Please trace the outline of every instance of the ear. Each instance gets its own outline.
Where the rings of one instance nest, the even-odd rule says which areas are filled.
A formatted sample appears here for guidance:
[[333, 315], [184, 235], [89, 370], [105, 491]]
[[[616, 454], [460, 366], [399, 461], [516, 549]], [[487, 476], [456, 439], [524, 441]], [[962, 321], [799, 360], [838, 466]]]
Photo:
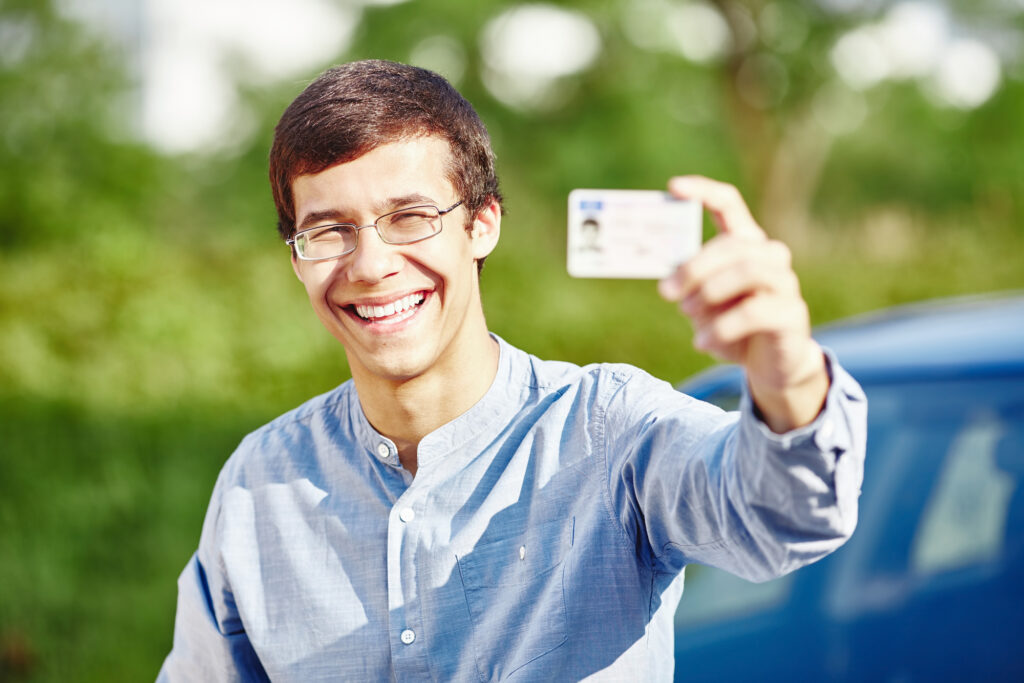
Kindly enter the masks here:
[[299, 262], [295, 253], [294, 249], [292, 249], [291, 256], [291, 262], [293, 270], [296, 276], [300, 282], [304, 282], [302, 275], [300, 271]]
[[501, 208], [497, 200], [492, 199], [475, 215], [470, 235], [474, 260], [483, 259], [491, 253], [496, 246], [500, 236]]

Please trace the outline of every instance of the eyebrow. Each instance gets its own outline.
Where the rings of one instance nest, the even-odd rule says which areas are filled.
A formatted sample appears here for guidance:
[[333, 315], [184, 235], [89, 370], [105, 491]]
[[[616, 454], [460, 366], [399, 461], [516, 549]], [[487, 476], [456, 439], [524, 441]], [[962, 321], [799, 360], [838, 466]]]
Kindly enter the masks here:
[[[408, 206], [420, 204], [436, 205], [436, 200], [419, 193], [411, 193], [405, 195], [389, 198], [374, 206], [374, 210], [380, 215]], [[345, 210], [335, 208], [314, 211], [305, 215], [296, 229], [303, 230], [325, 221], [336, 223], [355, 223], [347, 217]]]

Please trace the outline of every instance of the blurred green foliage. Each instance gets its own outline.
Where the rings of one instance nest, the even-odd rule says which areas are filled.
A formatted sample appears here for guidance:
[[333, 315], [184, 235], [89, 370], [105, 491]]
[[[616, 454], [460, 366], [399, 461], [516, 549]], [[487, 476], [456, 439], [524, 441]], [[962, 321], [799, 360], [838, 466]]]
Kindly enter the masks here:
[[[161, 156], [132, 137], [133, 90], [124, 51], [62, 17], [47, 2], [0, 2], [0, 195], [0, 681], [133, 680], [152, 678], [170, 645], [176, 576], [192, 551], [215, 474], [243, 433], [348, 377], [343, 352], [311, 315], [275, 230], [264, 165], [273, 122], [301, 86], [296, 82], [245, 86], [243, 100], [259, 125], [253, 138], [221, 155]], [[826, 135], [807, 113], [816, 92], [835, 79], [826, 56], [840, 31], [871, 17], [829, 14], [806, 2], [773, 3], [807, 25], [800, 49], [775, 50], [765, 33], [717, 64], [694, 65], [676, 54], [638, 49], [622, 29], [627, 4], [593, 0], [571, 4], [593, 18], [604, 48], [591, 70], [560, 82], [557, 107], [519, 111], [499, 103], [484, 86], [478, 34], [497, 9], [489, 4], [447, 0], [366, 8], [353, 43], [337, 60], [372, 57], [410, 61], [412, 45], [427, 34], [444, 34], [465, 49], [465, 76], [458, 84], [491, 128], [508, 205], [501, 247], [489, 258], [482, 285], [489, 324], [496, 333], [540, 356], [581, 362], [624, 360], [675, 382], [712, 361], [690, 349], [688, 324], [657, 297], [650, 282], [573, 281], [564, 274], [564, 202], [572, 187], [660, 188], [671, 174], [699, 172], [738, 184], [770, 231], [790, 242], [815, 323], [914, 299], [1023, 287], [1024, 183], [1021, 65], [1011, 67], [997, 96], [975, 111], [938, 108], [908, 83], [888, 83], [866, 93], [864, 123], [845, 135]], [[790, 86], [769, 104], [752, 105], [738, 90], [745, 60], [767, 55], [783, 65]], [[994, 21], [1021, 34], [1020, 22], [973, 3], [961, 8], [975, 25]], [[721, 2], [728, 17], [757, 16], [769, 3]]]

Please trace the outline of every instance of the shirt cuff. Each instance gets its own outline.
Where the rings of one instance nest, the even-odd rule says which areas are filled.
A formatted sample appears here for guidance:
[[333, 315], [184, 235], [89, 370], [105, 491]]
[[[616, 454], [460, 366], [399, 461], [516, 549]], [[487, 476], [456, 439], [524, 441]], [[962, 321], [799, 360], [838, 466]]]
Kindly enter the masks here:
[[866, 405], [866, 399], [860, 386], [840, 365], [834, 353], [826, 347], [821, 347], [824, 353], [829, 380], [829, 387], [823, 407], [811, 423], [780, 434], [775, 432], [762, 420], [750, 394], [749, 387], [744, 383], [740, 404], [742, 428], [755, 430], [760, 437], [779, 450], [791, 450], [805, 445], [823, 452], [832, 452], [837, 455], [850, 449], [857, 440], [851, 432], [848, 416], [850, 403]]
[[791, 495], [793, 476], [802, 481], [819, 480], [831, 488], [835, 497], [833, 511], [821, 516], [832, 520], [832, 526], [846, 536], [853, 532], [857, 518], [857, 502], [860, 494], [867, 437], [867, 400], [859, 384], [842, 368], [831, 350], [823, 348], [830, 377], [830, 385], [823, 408], [815, 419], [808, 425], [780, 434], [774, 432], [756, 416], [753, 402], [746, 388], [741, 399], [740, 433], [747, 443], [760, 444], [752, 450], [760, 454], [756, 467], [762, 477], [775, 483], [765, 487], [764, 495], [769, 504], [785, 509], [786, 501], [777, 498]]

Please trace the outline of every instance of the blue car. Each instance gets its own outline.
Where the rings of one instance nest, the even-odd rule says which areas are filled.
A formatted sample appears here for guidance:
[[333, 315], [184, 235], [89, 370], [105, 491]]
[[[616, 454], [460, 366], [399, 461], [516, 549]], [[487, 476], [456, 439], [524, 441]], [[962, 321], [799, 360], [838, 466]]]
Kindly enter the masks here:
[[[892, 309], [818, 330], [815, 338], [836, 351], [844, 366], [861, 382], [869, 398], [868, 449], [858, 528], [846, 545], [822, 561], [781, 578], [757, 585], [707, 567], [690, 567], [676, 619], [676, 681], [1024, 681], [1024, 295], [998, 297], [948, 300]], [[722, 366], [699, 375], [681, 387], [684, 392], [729, 408], [737, 406], [743, 377], [736, 367]]]

